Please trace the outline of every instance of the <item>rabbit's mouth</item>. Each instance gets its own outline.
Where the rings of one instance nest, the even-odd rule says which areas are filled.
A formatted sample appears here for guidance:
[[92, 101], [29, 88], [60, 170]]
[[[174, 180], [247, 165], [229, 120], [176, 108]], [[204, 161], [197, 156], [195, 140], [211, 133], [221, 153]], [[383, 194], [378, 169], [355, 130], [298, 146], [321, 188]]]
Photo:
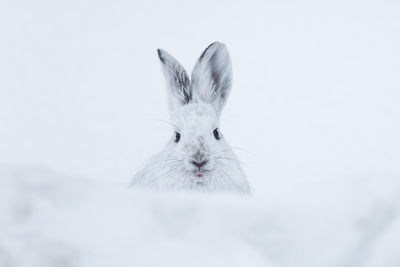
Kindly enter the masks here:
[[195, 173], [196, 177], [201, 178], [203, 177], [203, 173], [200, 172], [196, 174]]
[[203, 169], [197, 168], [199, 169], [197, 169], [193, 171], [194, 175], [198, 178], [203, 178], [206, 173], [210, 172], [209, 170]]
[[189, 162], [192, 164], [192, 167], [195, 167], [192, 171], [196, 178], [201, 178], [206, 174], [204, 173], [209, 172], [209, 170], [205, 168], [209, 165], [209, 161], [203, 157], [205, 156], [199, 153], [196, 153], [194, 159]]

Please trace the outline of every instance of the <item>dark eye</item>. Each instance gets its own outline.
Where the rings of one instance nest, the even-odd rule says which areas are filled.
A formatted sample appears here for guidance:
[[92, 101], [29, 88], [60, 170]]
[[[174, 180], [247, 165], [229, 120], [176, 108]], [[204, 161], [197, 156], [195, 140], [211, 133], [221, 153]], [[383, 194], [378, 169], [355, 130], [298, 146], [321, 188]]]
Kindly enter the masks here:
[[220, 139], [220, 134], [218, 128], [216, 128], [213, 132], [214, 137], [218, 140]]
[[181, 136], [180, 133], [176, 132], [175, 138], [175, 142], [178, 143], [180, 139]]

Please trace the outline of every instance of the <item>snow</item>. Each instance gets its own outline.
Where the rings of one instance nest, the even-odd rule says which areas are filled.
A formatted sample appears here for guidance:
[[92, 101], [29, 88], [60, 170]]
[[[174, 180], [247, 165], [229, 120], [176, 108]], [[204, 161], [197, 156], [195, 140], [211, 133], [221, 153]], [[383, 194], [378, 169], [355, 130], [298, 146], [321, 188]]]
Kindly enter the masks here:
[[[0, 267], [131, 266], [325, 266], [398, 267], [400, 240], [399, 198], [400, 164], [400, 81], [398, 75], [400, 68], [400, 3], [393, 1], [245, 1], [92, 1], [6, 1], [0, 1]], [[245, 199], [234, 195], [153, 192], [127, 187], [133, 174], [141, 168], [146, 160], [160, 150], [173, 133], [162, 121], [168, 119], [166, 89], [156, 51], [160, 47], [172, 54], [190, 71], [202, 51], [215, 40], [225, 43], [230, 51], [233, 67], [233, 89], [223, 113], [220, 130], [235, 149], [255, 194]]]
[[2, 167], [0, 193], [2, 197], [1, 208], [0, 263], [4, 266], [56, 267], [61, 266], [274, 266], [398, 266], [400, 262], [397, 251], [399, 244], [399, 181], [388, 175], [382, 176], [380, 180], [349, 178], [343, 181], [308, 182], [274, 185], [262, 195], [244, 198], [233, 195], [208, 195], [185, 192], [155, 192], [129, 188], [118, 183], [107, 183], [65, 176], [33, 167], [21, 171], [21, 167]]

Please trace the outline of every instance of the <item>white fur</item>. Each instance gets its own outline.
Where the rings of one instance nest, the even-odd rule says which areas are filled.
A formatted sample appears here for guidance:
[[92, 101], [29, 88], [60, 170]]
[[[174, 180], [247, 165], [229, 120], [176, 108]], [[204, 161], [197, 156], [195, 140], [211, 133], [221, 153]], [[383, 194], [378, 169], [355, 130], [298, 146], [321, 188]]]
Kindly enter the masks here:
[[[212, 132], [219, 127], [219, 120], [221, 111], [225, 103], [231, 87], [231, 64], [226, 46], [220, 43], [213, 43], [205, 51], [200, 58], [195, 67], [190, 81], [183, 67], [170, 55], [166, 51], [159, 50], [159, 54], [168, 86], [172, 124], [175, 128], [175, 131], [181, 135], [179, 142], [175, 142], [175, 133], [163, 151], [155, 155], [133, 179], [133, 184], [160, 189], [181, 190], [196, 190], [209, 192], [228, 191], [243, 194], [250, 194], [250, 188], [236, 156], [221, 134], [218, 141]], [[203, 169], [203, 177], [198, 178], [195, 174], [196, 168], [191, 162], [197, 153], [207, 162]]]

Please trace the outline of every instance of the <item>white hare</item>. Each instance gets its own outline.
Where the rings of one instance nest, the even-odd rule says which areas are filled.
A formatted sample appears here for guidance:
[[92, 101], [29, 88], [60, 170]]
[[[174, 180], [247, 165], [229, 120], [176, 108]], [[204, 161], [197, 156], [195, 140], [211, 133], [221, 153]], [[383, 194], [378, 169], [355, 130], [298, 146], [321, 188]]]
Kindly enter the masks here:
[[180, 63], [164, 50], [158, 49], [158, 53], [167, 83], [172, 124], [175, 129], [175, 133], [163, 151], [155, 155], [140, 172], [135, 175], [132, 184], [161, 189], [169, 189], [174, 190], [185, 189], [211, 192], [220, 191], [228, 191], [243, 194], [250, 194], [250, 188], [236, 156], [225, 140], [219, 129], [219, 121], [221, 113], [231, 89], [232, 81], [232, 72], [231, 63], [228, 51], [224, 44], [216, 42], [210, 45], [201, 55], [194, 68], [190, 79]]

